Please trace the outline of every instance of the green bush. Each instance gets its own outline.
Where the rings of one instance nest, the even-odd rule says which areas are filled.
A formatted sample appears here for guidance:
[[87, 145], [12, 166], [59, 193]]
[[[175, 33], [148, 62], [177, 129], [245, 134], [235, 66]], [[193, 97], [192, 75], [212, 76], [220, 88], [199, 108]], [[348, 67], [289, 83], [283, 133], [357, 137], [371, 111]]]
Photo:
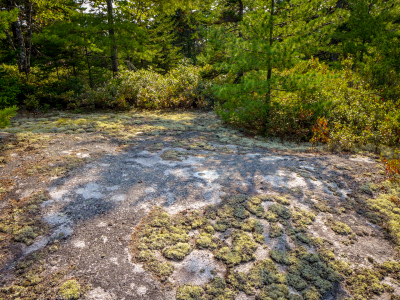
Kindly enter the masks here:
[[0, 128], [3, 128], [9, 125], [10, 125], [10, 119], [15, 116], [17, 111], [17, 107], [15, 106], [7, 108], [5, 108], [0, 110]]
[[3, 65], [0, 68], [0, 109], [20, 104], [19, 103], [19, 97], [23, 91], [23, 87], [17, 74], [13, 68]]
[[348, 60], [343, 61], [341, 69], [336, 70], [317, 60], [302, 61], [292, 68], [275, 74], [277, 87], [272, 91], [272, 99], [269, 104], [266, 100], [266, 94], [267, 86], [263, 85], [265, 75], [259, 72], [245, 75], [241, 82], [237, 84], [226, 82], [216, 86], [216, 93], [218, 100], [216, 111], [224, 121], [234, 126], [270, 136], [301, 141], [308, 141], [328, 143], [330, 149], [352, 151], [362, 147], [368, 150], [378, 150], [379, 145], [394, 146], [400, 144], [400, 106], [396, 101], [380, 96], [380, 92], [372, 88], [368, 82], [352, 70], [352, 62]]
[[164, 75], [158, 73], [152, 70], [126, 71], [121, 72], [118, 77], [111, 80], [103, 86], [94, 90], [88, 89], [78, 97], [71, 95], [69, 103], [70, 108], [84, 107], [103, 108], [118, 108], [122, 109], [133, 106], [152, 109], [171, 108], [206, 107], [211, 105], [213, 97], [211, 83], [204, 81], [200, 76], [201, 69], [193, 66], [183, 65], [179, 65], [177, 68]]
[[45, 110], [50, 107], [59, 108], [66, 108], [72, 96], [80, 94], [85, 90], [82, 78], [76, 77], [58, 77], [52, 73], [45, 73], [38, 68], [34, 67], [28, 77], [24, 74], [19, 73], [17, 66], [5, 65], [0, 65], [0, 109], [16, 105], [24, 108], [28, 110]]

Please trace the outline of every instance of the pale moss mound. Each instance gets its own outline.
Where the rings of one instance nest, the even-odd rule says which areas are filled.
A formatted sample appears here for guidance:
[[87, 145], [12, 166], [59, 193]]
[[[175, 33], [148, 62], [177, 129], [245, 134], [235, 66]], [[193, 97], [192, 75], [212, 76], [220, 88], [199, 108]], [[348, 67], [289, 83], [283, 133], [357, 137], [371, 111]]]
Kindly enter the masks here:
[[75, 280], [69, 280], [62, 284], [63, 285], [59, 288], [58, 295], [64, 300], [69, 300], [78, 299], [81, 293], [81, 287], [79, 283]]

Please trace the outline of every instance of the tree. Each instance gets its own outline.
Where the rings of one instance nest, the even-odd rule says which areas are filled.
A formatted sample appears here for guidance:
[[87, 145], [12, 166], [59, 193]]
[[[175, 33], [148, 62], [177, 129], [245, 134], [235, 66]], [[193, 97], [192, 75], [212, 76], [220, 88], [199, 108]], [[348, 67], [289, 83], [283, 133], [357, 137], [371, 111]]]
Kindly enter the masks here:
[[358, 69], [368, 81], [372, 87], [376, 88], [385, 99], [397, 99], [400, 95], [400, 91], [397, 78], [400, 71], [400, 61], [399, 57], [400, 53], [398, 41], [400, 37], [400, 13], [399, 9], [400, 5], [400, 0], [390, 0], [386, 1], [376, 0], [348, 0], [343, 4], [348, 12], [348, 16], [341, 26], [335, 32], [334, 37], [338, 42], [335, 50], [340, 53], [345, 57], [352, 57], [354, 62], [353, 67]]
[[113, 75], [115, 76], [118, 72], [118, 60], [117, 47], [115, 34], [114, 21], [113, 8], [113, 4], [112, 0], [108, 0], [106, 1], [107, 5], [107, 11], [108, 23], [109, 29], [108, 29], [110, 41], [111, 43], [111, 58]]
[[0, 11], [0, 39], [3, 39], [7, 37], [7, 35], [10, 25], [16, 21], [17, 21], [18, 17], [18, 9], [14, 8], [14, 9], [9, 11], [3, 10], [5, 11]]
[[54, 1], [50, 0], [0, 0], [0, 9], [8, 12], [13, 15], [18, 11], [18, 16], [11, 24], [11, 34], [7, 28], [5, 31], [10, 48], [17, 53], [17, 63], [20, 72], [28, 75], [31, 71], [31, 58], [33, 50], [32, 37], [35, 32], [39, 32], [45, 22], [55, 19], [61, 18], [66, 12], [65, 2], [71, 2], [68, 0], [58, 0]]
[[[205, 55], [221, 57], [220, 61], [215, 64], [216, 68], [229, 74], [231, 79], [216, 88], [217, 94], [222, 100], [222, 105], [219, 110], [224, 119], [245, 126], [249, 120], [254, 118], [258, 119], [258, 129], [262, 130], [267, 121], [274, 90], [296, 88], [297, 75], [293, 76], [282, 75], [283, 70], [294, 65], [301, 58], [308, 55], [312, 48], [315, 52], [319, 45], [326, 45], [330, 40], [330, 32], [337, 26], [341, 10], [336, 8], [336, 1], [312, 0], [307, 1], [293, 0], [282, 1], [270, 0], [266, 1], [243, 1], [243, 20], [233, 26], [219, 25], [211, 31], [209, 38], [212, 51], [207, 50]], [[243, 73], [243, 77], [239, 83], [237, 78], [239, 73]], [[232, 16], [228, 14], [232, 20], [238, 20]]]

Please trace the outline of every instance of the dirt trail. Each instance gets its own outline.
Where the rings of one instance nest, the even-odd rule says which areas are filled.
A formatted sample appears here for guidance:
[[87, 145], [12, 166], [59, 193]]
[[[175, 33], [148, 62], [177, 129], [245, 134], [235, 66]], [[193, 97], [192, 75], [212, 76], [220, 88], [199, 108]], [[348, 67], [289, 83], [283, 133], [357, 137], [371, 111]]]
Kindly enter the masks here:
[[[7, 250], [3, 258], [3, 290], [18, 278], [18, 263], [32, 258], [32, 254], [57, 244], [56, 249], [48, 252], [39, 260], [49, 274], [64, 270], [61, 282], [73, 277], [89, 288], [80, 296], [85, 299], [175, 299], [177, 286], [188, 283], [202, 285], [210, 281], [217, 273], [224, 277], [225, 269], [209, 250], [194, 250], [180, 262], [172, 262], [175, 271], [170, 278], [175, 287], [168, 286], [132, 257], [131, 244], [134, 229], [154, 206], [159, 206], [172, 216], [184, 211], [201, 210], [210, 205], [217, 205], [227, 197], [240, 194], [284, 197], [289, 200], [288, 209], [299, 209], [315, 214], [315, 218], [305, 232], [311, 237], [326, 240], [336, 259], [345, 261], [353, 268], [371, 268], [375, 265], [396, 259], [395, 246], [380, 227], [372, 223], [366, 209], [354, 200], [364, 186], [364, 196], [372, 197], [376, 192], [365, 189], [365, 183], [383, 181], [382, 167], [372, 158], [356, 155], [317, 154], [310, 152], [309, 145], [283, 144], [245, 137], [240, 133], [223, 127], [212, 113], [178, 113], [164, 114], [135, 112], [130, 114], [82, 115], [52, 115], [37, 119], [16, 119], [9, 132], [17, 133], [17, 141], [5, 142], [3, 167], [0, 171], [2, 179], [12, 179], [12, 185], [3, 191], [2, 209], [6, 209], [12, 199], [17, 200], [43, 189], [47, 195], [35, 212], [47, 229], [32, 236], [30, 242], [11, 242], [2, 248]], [[265, 233], [265, 247], [258, 246], [257, 259], [269, 258], [269, 251], [280, 248], [284, 238], [289, 246], [294, 243], [287, 233], [275, 238]], [[350, 294], [344, 283], [339, 283], [334, 293], [326, 294], [325, 299], [340, 299]], [[338, 224], [347, 224], [353, 234], [346, 235], [334, 233], [331, 218]], [[235, 299], [255, 299], [255, 295], [236, 294]], [[391, 281], [395, 295], [399, 288], [398, 281]], [[3, 293], [13, 300], [15, 292], [8, 290]], [[247, 271], [251, 265], [241, 264], [237, 268]], [[56, 292], [60, 282], [51, 288]], [[304, 243], [309, 251], [315, 248]], [[271, 203], [264, 204], [265, 211]], [[166, 261], [161, 253], [160, 261]]]

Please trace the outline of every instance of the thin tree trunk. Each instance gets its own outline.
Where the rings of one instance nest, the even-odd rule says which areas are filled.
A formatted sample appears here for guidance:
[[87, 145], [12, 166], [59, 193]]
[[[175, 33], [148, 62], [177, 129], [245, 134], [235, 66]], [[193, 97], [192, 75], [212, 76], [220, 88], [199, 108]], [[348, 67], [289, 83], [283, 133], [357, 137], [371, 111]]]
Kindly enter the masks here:
[[26, 51], [24, 39], [22, 33], [20, 23], [18, 19], [16, 22], [12, 23], [13, 34], [18, 46], [18, 59], [20, 63], [20, 70], [19, 68], [20, 73], [24, 73], [28, 74]]
[[88, 50], [86, 46], [85, 47], [86, 56], [88, 68], [89, 80], [90, 87], [92, 90], [94, 86], [93, 81], [91, 70], [90, 60], [89, 59]]
[[271, 50], [273, 43], [273, 35], [274, 19], [275, 7], [275, 0], [271, 0], [271, 9], [269, 35], [269, 47], [270, 45], [269, 54], [268, 71], [267, 76], [268, 88], [266, 100], [268, 105], [271, 101], [271, 89], [272, 69], [272, 63]]
[[56, 71], [57, 75], [57, 79], [60, 80], [59, 75], [59, 70], [57, 61], [55, 61]]
[[[12, 38], [8, 30], [5, 30], [5, 33], [8, 41], [11, 47], [14, 51], [18, 51], [17, 50], [14, 43]], [[18, 70], [21, 70], [20, 60], [18, 59], [17, 58]]]
[[111, 43], [111, 57], [113, 76], [115, 76], [118, 72], [118, 58], [116, 40], [115, 36], [114, 23], [113, 11], [112, 0], [107, 0], [107, 6], [108, 20], [109, 32], [109, 36]]
[[[239, 22], [243, 20], [244, 12], [244, 5], [242, 0], [239, 0]], [[236, 77], [234, 81], [235, 84], [239, 83], [244, 75], [243, 69], [241, 69], [236, 75]], [[243, 38], [243, 34], [239, 29], [239, 38]], [[238, 26], [238, 22], [237, 21], [236, 26]]]
[[[239, 22], [243, 20], [244, 12], [244, 5], [242, 0], [239, 0]], [[243, 35], [241, 31], [239, 29], [239, 37], [243, 38]]]
[[[26, 73], [26, 75], [28, 70], [27, 68], [26, 51], [24, 38], [22, 32], [20, 23], [19, 18], [16, 21], [11, 24], [11, 26], [13, 34], [13, 40], [9, 34], [7, 35], [10, 39], [9, 41], [14, 50], [18, 52], [17, 59], [19, 71], [21, 73]], [[14, 0], [10, 0], [8, 1], [7, 2], [8, 10], [12, 10], [17, 7]]]
[[76, 69], [75, 62], [73, 54], [71, 54], [71, 62], [73, 70], [73, 76], [76, 77], [77, 75]]
[[32, 3], [29, 3], [28, 8], [29, 6], [29, 11], [28, 24], [29, 28], [28, 41], [28, 47], [26, 50], [27, 71], [27, 75], [28, 73], [29, 75], [31, 66], [30, 62], [31, 60], [32, 46], [32, 34], [33, 30], [32, 19], [32, 10], [33, 8]]

